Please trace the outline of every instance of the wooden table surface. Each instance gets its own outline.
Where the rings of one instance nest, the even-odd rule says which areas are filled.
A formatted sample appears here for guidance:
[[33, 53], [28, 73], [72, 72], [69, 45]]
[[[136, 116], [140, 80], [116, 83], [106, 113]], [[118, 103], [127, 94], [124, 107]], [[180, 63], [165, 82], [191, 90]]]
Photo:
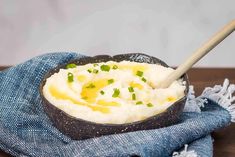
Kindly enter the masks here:
[[[194, 90], [195, 88], [196, 95], [199, 95], [205, 87], [209, 86], [213, 86], [216, 84], [222, 84], [224, 80], [224, 78], [227, 78], [231, 81], [229, 82], [235, 84], [235, 68], [192, 68], [188, 73], [190, 81], [191, 84], [194, 85]], [[227, 127], [212, 133], [212, 135], [215, 141], [214, 142], [214, 156], [217, 157], [235, 157], [235, 123], [234, 123]], [[4, 152], [0, 150], [0, 157], [8, 157], [11, 155], [4, 153]], [[0, 70], [2, 70], [6, 67], [0, 67]]]

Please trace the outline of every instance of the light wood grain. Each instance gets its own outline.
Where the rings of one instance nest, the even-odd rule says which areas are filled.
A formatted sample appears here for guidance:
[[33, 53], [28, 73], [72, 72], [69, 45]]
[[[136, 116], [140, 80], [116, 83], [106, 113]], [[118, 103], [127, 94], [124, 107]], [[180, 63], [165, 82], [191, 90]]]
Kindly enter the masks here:
[[164, 80], [160, 83], [159, 84], [158, 88], [166, 88], [170, 85], [171, 85], [173, 81], [177, 80], [179, 78], [191, 68], [197, 62], [204, 56], [208, 53], [216, 46], [228, 36], [235, 30], [235, 20], [234, 20], [225, 26], [210, 39], [193, 53], [190, 57], [173, 72]]

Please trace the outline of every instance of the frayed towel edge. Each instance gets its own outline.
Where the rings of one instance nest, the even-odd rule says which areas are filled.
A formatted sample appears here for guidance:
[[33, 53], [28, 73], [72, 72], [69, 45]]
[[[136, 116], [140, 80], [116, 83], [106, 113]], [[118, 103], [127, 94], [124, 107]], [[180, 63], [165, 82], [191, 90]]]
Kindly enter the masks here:
[[231, 122], [235, 122], [235, 96], [233, 96], [233, 94], [235, 91], [235, 84], [230, 84], [228, 79], [225, 79], [223, 85], [215, 85], [213, 88], [209, 87], [205, 88], [205, 89], [201, 95], [201, 96], [199, 97], [204, 98], [202, 97], [207, 98], [215, 102], [228, 111], [231, 117]]
[[196, 112], [200, 113], [201, 111], [201, 109], [199, 108], [204, 107], [204, 102], [205, 104], [206, 100], [199, 96], [200, 97], [195, 97], [194, 87], [191, 85], [190, 87], [189, 85], [189, 90], [187, 96], [187, 100], [185, 104], [184, 111], [185, 112]]
[[228, 79], [226, 78], [224, 81], [223, 85], [216, 85], [213, 87], [206, 87], [200, 96], [196, 97], [195, 97], [194, 93], [193, 86], [190, 86], [189, 89], [187, 100], [185, 105], [184, 112], [201, 112], [201, 110], [200, 108], [204, 107], [205, 102], [207, 102], [207, 98], [215, 102], [228, 111], [231, 116], [231, 122], [235, 122], [235, 96], [233, 96], [233, 94], [235, 91], [235, 84], [230, 84]]
[[[207, 102], [207, 98], [215, 102], [228, 111], [231, 116], [231, 122], [235, 122], [235, 96], [233, 96], [233, 94], [235, 91], [235, 84], [230, 84], [228, 79], [226, 78], [224, 81], [223, 85], [216, 85], [213, 87], [206, 87], [200, 96], [196, 97], [195, 98], [195, 93], [192, 85], [191, 87], [190, 85], [188, 94], [187, 99], [184, 110], [184, 112], [201, 112], [201, 109], [199, 109], [205, 106], [203, 105]], [[184, 150], [179, 153], [180, 152], [174, 152], [172, 156], [173, 157], [198, 157], [197, 153], [193, 150], [189, 151], [187, 150], [188, 146], [187, 144], [184, 146]]]
[[198, 157], [197, 153], [193, 150], [188, 151], [188, 149], [187, 151], [188, 147], [187, 143], [184, 147], [184, 150], [180, 152], [173, 152], [173, 153], [172, 157]]

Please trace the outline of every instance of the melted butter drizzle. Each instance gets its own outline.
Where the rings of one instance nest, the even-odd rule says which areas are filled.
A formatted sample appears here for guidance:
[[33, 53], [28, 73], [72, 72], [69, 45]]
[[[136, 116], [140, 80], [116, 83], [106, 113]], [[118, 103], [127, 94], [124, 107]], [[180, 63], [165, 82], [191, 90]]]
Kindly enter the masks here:
[[78, 100], [71, 97], [64, 92], [59, 91], [56, 87], [51, 85], [49, 88], [49, 91], [53, 97], [59, 100], [68, 100], [72, 102], [74, 104], [79, 105], [86, 106], [90, 108], [94, 111], [98, 111], [104, 113], [109, 113], [110, 111], [108, 107], [100, 106], [94, 106], [89, 104], [89, 103], [78, 101]]
[[[109, 106], [116, 107], [120, 106], [120, 104], [114, 101], [108, 101], [100, 99], [101, 100], [96, 100], [101, 89], [109, 85], [108, 82], [109, 79], [97, 79], [99, 80], [90, 81], [86, 83], [82, 86], [82, 90], [80, 94], [83, 99], [86, 102], [80, 101], [70, 96], [64, 92], [60, 91], [54, 86], [49, 86], [49, 90], [52, 96], [59, 100], [68, 100], [72, 102], [74, 104], [79, 105], [86, 106], [90, 108], [94, 111], [98, 111], [104, 113], [110, 113], [110, 108], [109, 110]], [[118, 64], [109, 64], [110, 66], [117, 65], [118, 65], [118, 69], [123, 70], [131, 70], [135, 76], [137, 71], [145, 71], [148, 67], [144, 65], [124, 65], [120, 64], [116, 63]], [[137, 88], [141, 91], [144, 87], [140, 84], [132, 81], [128, 84], [131, 86]], [[87, 79], [85, 75], [79, 75], [78, 74], [77, 79], [79, 82], [83, 82]], [[165, 101], [172, 102], [176, 100], [176, 98], [172, 97], [168, 97]], [[74, 92], [75, 92], [72, 88], [71, 83], [68, 83], [68, 87]], [[90, 88], [89, 87], [90, 84], [94, 85], [94, 87]], [[161, 105], [164, 102], [160, 102]], [[92, 104], [97, 104], [95, 105], [90, 105]]]
[[[98, 79], [100, 80], [90, 81], [84, 84], [82, 88], [81, 95], [82, 98], [86, 98], [87, 99], [83, 99], [89, 103], [95, 103], [97, 97], [100, 90], [106, 86], [108, 85], [108, 79]], [[89, 88], [89, 84], [90, 86], [92, 83], [93, 87], [91, 88]]]

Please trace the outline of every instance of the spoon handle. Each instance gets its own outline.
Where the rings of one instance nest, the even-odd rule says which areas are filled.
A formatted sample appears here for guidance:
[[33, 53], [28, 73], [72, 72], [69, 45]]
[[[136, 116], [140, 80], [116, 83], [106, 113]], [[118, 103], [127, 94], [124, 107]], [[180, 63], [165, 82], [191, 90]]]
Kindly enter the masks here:
[[225, 26], [218, 32], [213, 36], [205, 43], [199, 48], [184, 62], [161, 83], [158, 88], [167, 88], [174, 81], [179, 78], [185, 73], [197, 62], [211, 50], [216, 46], [222, 41], [235, 30], [235, 20], [234, 20]]

